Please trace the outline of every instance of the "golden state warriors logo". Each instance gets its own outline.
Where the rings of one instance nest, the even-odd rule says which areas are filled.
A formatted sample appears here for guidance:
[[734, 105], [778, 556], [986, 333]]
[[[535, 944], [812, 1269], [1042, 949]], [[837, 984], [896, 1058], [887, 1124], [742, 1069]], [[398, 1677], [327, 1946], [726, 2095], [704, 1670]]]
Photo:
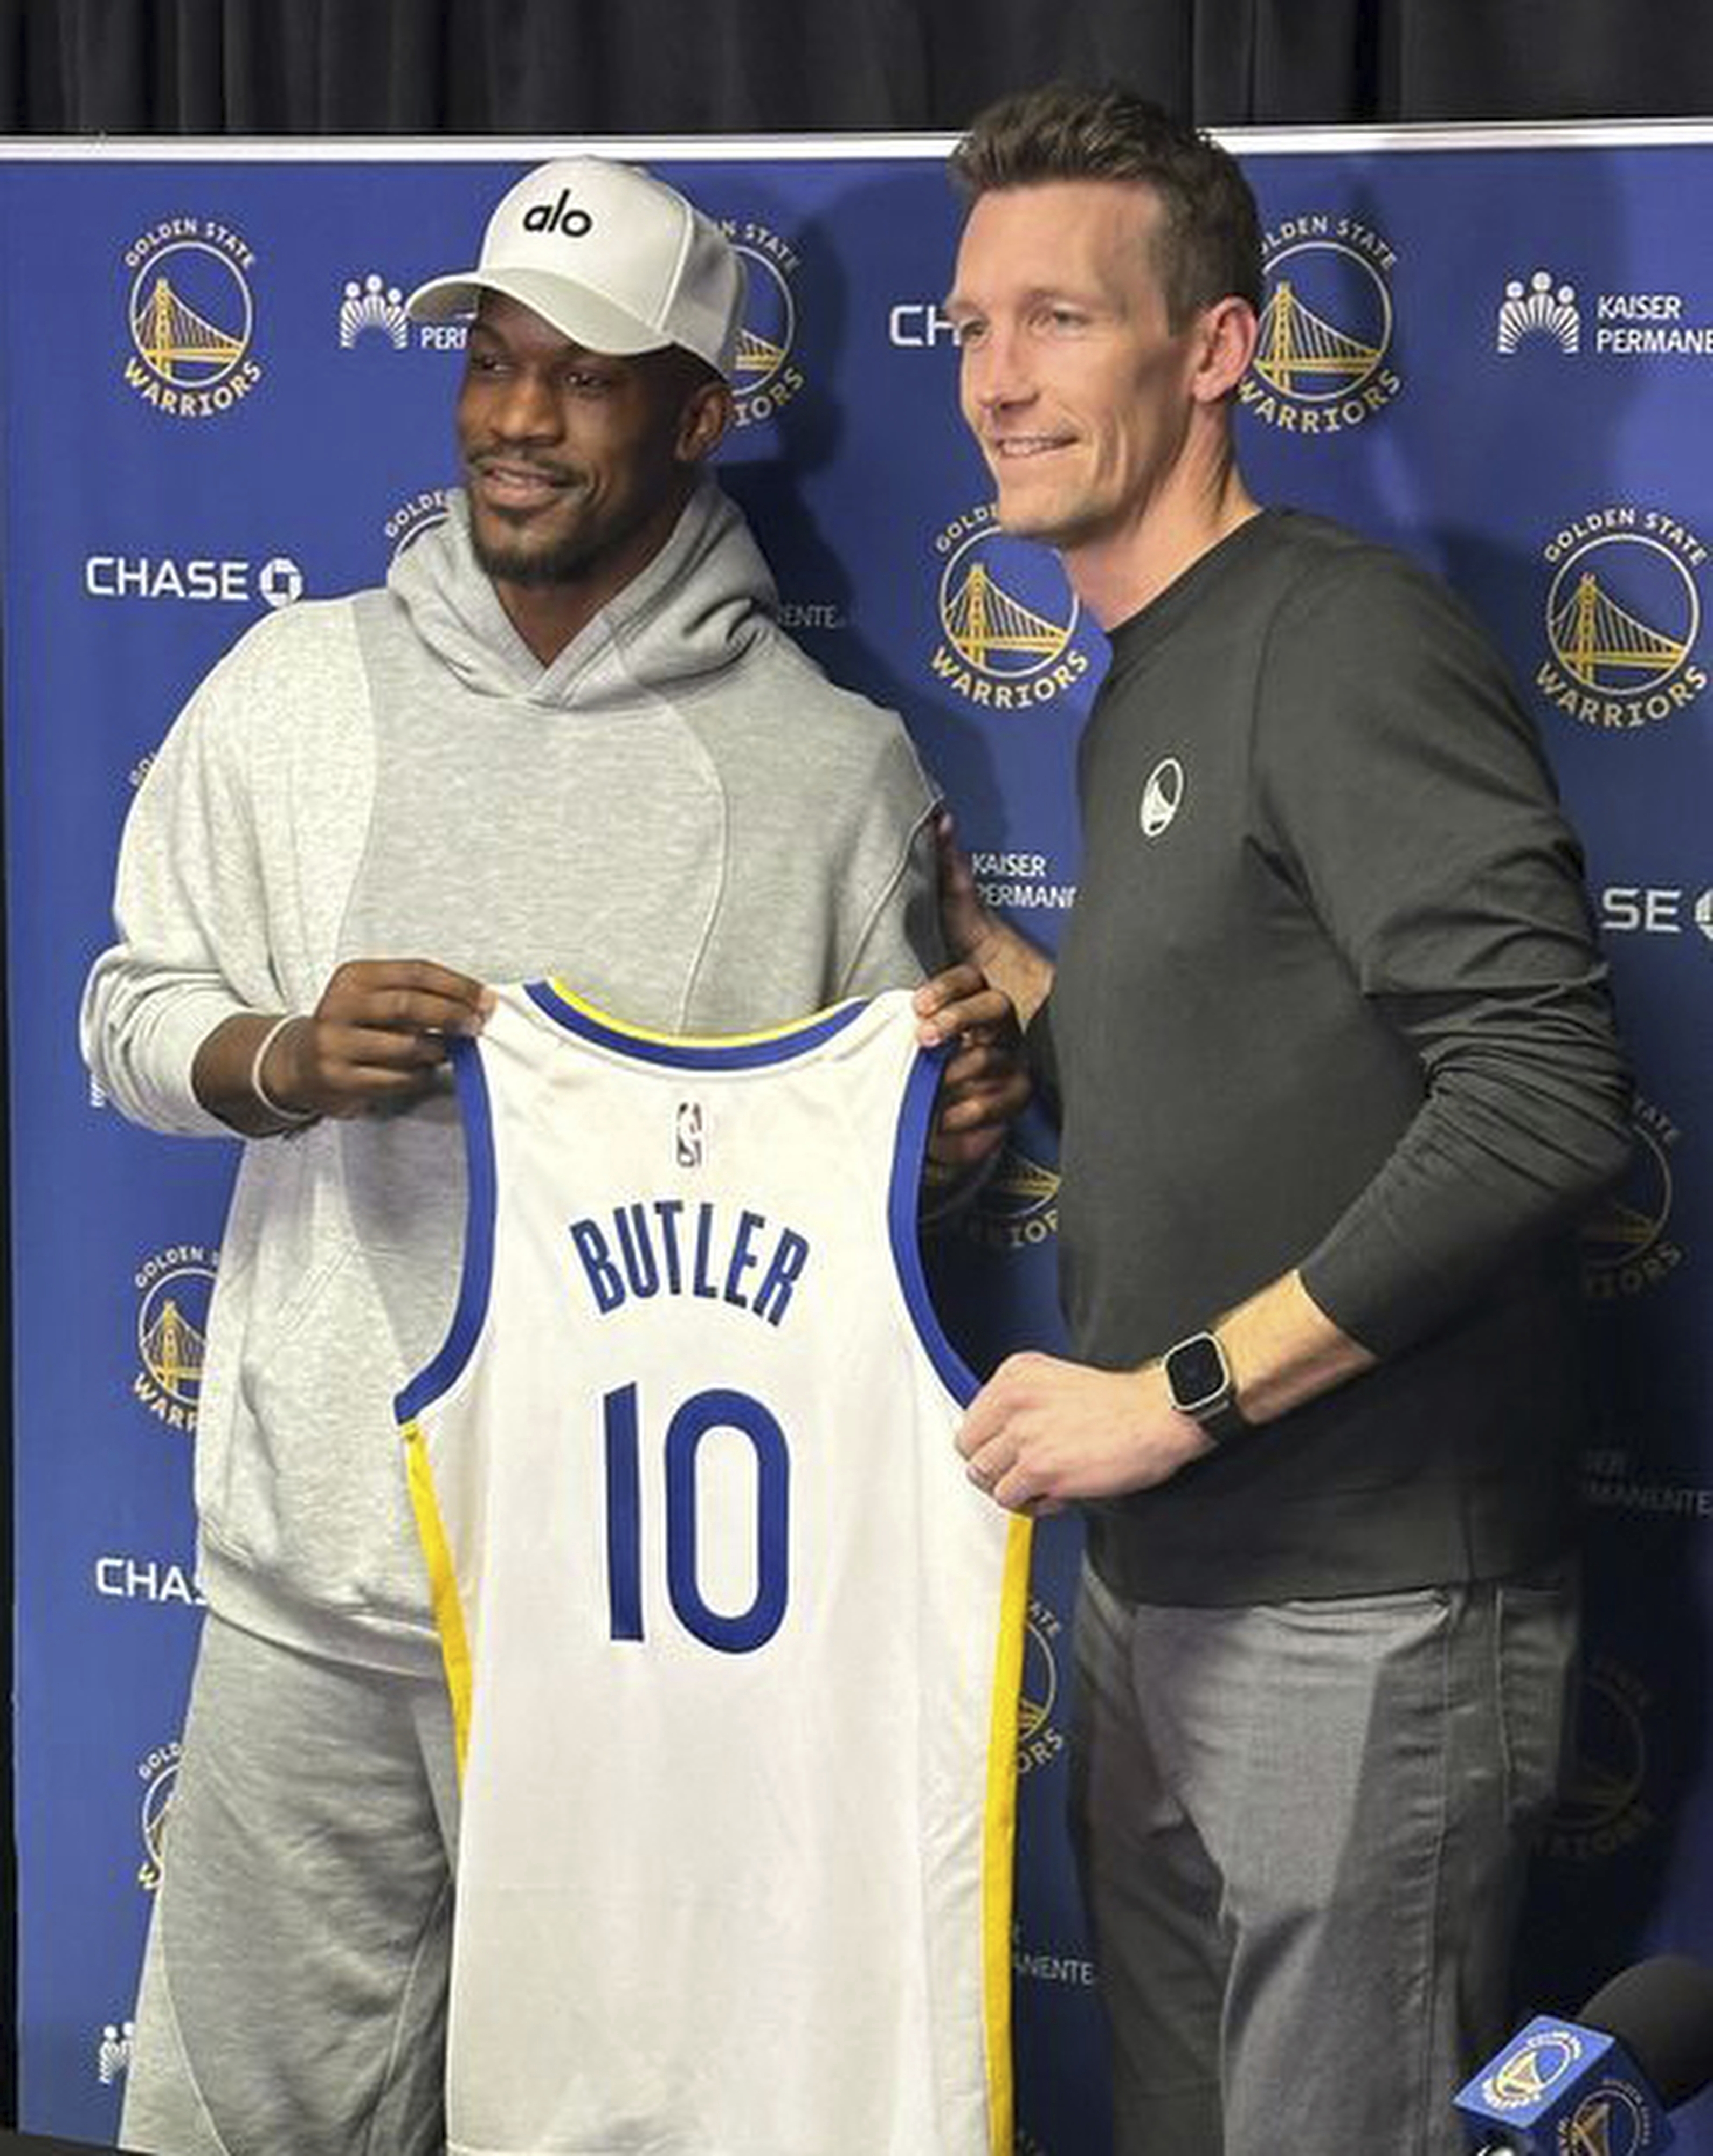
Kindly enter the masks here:
[[1572, 2029], [1549, 2026], [1527, 2033], [1481, 2082], [1482, 2096], [1494, 2110], [1521, 2111], [1540, 2105], [1572, 2070], [1585, 2049], [1582, 2041]]
[[145, 1855], [137, 1873], [138, 1884], [146, 1891], [153, 1892], [160, 1883], [164, 1866], [168, 1816], [182, 1751], [181, 1743], [175, 1739], [151, 1751], [137, 1765], [136, 1773], [145, 1786], [138, 1818]]
[[1549, 1820], [1543, 1844], [1547, 1854], [1555, 1859], [1584, 1863], [1608, 1857], [1648, 1835], [1659, 1823], [1646, 1795], [1649, 1764], [1648, 1732], [1654, 1706], [1654, 1695], [1635, 1673], [1607, 1654], [1593, 1656], [1584, 1673], [1577, 1719], [1577, 1752], [1564, 1792]]
[[138, 1268], [134, 1282], [138, 1296], [136, 1335], [139, 1368], [132, 1383], [133, 1398], [169, 1428], [194, 1432], [202, 1378], [208, 1312], [219, 1253], [197, 1245], [181, 1245], [153, 1255]]
[[1632, 1117], [1636, 1142], [1625, 1178], [1587, 1221], [1582, 1232], [1583, 1288], [1591, 1299], [1604, 1301], [1640, 1294], [1665, 1279], [1683, 1261], [1684, 1250], [1669, 1235], [1675, 1194], [1671, 1158], [1680, 1137], [1680, 1130], [1660, 1109], [1639, 1100]]
[[746, 298], [732, 367], [735, 419], [740, 428], [772, 418], [805, 387], [805, 376], [793, 357], [798, 326], [793, 281], [800, 265], [798, 255], [781, 237], [759, 221], [723, 220], [722, 228], [744, 263], [746, 276]]
[[1000, 529], [993, 505], [979, 506], [951, 521], [933, 542], [941, 563], [937, 596], [941, 640], [931, 660], [934, 675], [973, 706], [1008, 711], [1048, 703], [1078, 683], [1089, 670], [1089, 655], [1075, 641], [1080, 611], [1055, 553], [1026, 541], [1011, 538]]
[[1536, 670], [1536, 686], [1553, 707], [1585, 725], [1603, 730], [1634, 729], [1670, 716], [1695, 701], [1709, 681], [1695, 651], [1701, 621], [1698, 575], [1708, 552], [1695, 532], [1666, 511], [1627, 506], [1608, 506], [1571, 521], [1542, 548], [1542, 561], [1552, 572], [1543, 609], [1549, 655]]
[[1027, 1618], [1019, 1702], [1018, 1772], [1020, 1778], [1054, 1761], [1064, 1750], [1065, 1739], [1052, 1719], [1059, 1693], [1057, 1646], [1062, 1628], [1060, 1619], [1045, 1602], [1032, 1596]]
[[1255, 357], [1239, 390], [1240, 401], [1254, 416], [1283, 432], [1318, 438], [1363, 424], [1398, 396], [1403, 383], [1391, 360], [1395, 325], [1390, 280], [1398, 257], [1381, 235], [1354, 217], [1314, 213], [1288, 219], [1264, 235], [1264, 296]]
[[1654, 2143], [1654, 2118], [1635, 2087], [1611, 2079], [1603, 2082], [1579, 2102], [1572, 2115], [1560, 2124], [1556, 2143], [1561, 2156], [1635, 2156]]
[[1057, 1172], [1030, 1157], [1014, 1143], [1006, 1144], [998, 1166], [982, 1186], [976, 1203], [965, 1216], [963, 1233], [982, 1248], [1003, 1251], [1016, 1250], [1043, 1244], [1058, 1232], [1057, 1199], [1061, 1179]]
[[144, 401], [165, 413], [192, 419], [226, 412], [248, 394], [262, 376], [260, 364], [251, 354], [255, 318], [249, 279], [256, 257], [239, 234], [218, 222], [186, 217], [167, 220], [133, 242], [122, 259], [131, 275], [127, 303], [131, 351], [125, 363], [124, 378]]
[[428, 532], [444, 522], [449, 512], [446, 490], [439, 487], [423, 490], [398, 506], [387, 520], [383, 531], [391, 548], [390, 561], [396, 562]]

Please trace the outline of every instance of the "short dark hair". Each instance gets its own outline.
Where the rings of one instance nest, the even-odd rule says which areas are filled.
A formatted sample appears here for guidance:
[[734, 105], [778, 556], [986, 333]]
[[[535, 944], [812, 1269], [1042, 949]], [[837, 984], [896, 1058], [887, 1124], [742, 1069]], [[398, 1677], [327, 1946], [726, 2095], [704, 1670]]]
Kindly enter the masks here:
[[994, 191], [1059, 181], [1105, 180], [1146, 185], [1153, 190], [1163, 211], [1155, 253], [1171, 326], [1176, 331], [1198, 310], [1233, 295], [1260, 311], [1263, 285], [1259, 218], [1253, 193], [1235, 158], [1205, 135], [1119, 85], [1092, 89], [1059, 82], [999, 100], [978, 115], [950, 158], [953, 177], [968, 200]]

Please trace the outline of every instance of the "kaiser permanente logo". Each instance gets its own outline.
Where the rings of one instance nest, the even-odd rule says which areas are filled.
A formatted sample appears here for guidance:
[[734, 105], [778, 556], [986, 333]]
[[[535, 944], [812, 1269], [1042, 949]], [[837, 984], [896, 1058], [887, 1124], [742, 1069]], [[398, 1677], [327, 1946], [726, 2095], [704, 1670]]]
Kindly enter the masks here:
[[[1602, 290], [1585, 299], [1575, 284], [1542, 267], [1508, 280], [1495, 312], [1495, 347], [1501, 357], [1516, 357], [1531, 346], [1548, 354], [1599, 358], [1695, 357], [1713, 356], [1713, 325], [1687, 320], [1690, 301], [1684, 293], [1668, 290]], [[1592, 321], [1592, 341], [1585, 333]]]
[[1016, 711], [1051, 702], [1087, 675], [1090, 656], [1075, 641], [1080, 611], [1056, 556], [1049, 550], [1007, 536], [999, 527], [993, 504], [976, 506], [953, 519], [936, 536], [933, 547], [941, 563], [937, 596], [941, 639], [930, 661], [934, 675], [972, 706]]
[[1541, 561], [1551, 572], [1543, 610], [1550, 656], [1536, 668], [1536, 686], [1551, 706], [1582, 723], [1602, 730], [1635, 729], [1671, 716], [1695, 701], [1709, 681], [1695, 653], [1701, 615], [1698, 576], [1708, 559], [1707, 549], [1694, 531], [1666, 510], [1619, 505], [1590, 511], [1564, 525], [1542, 548]]
[[252, 354], [254, 311], [250, 281], [256, 256], [239, 234], [219, 221], [180, 216], [161, 222], [133, 242], [122, 258], [131, 277], [126, 310], [133, 351], [124, 364], [125, 382], [147, 403], [164, 414], [188, 420], [225, 413], [251, 392], [262, 376], [261, 366]]
[[1363, 424], [1397, 398], [1404, 384], [1390, 358], [1394, 339], [1394, 315], [1390, 280], [1398, 258], [1381, 234], [1354, 217], [1315, 212], [1287, 219], [1263, 234], [1266, 290], [1255, 356], [1239, 391], [1241, 403], [1254, 416], [1282, 432], [1325, 437]]
[[760, 220], [724, 218], [721, 228], [746, 265], [747, 294], [733, 363], [734, 417], [740, 429], [769, 420], [803, 391], [807, 379], [795, 357], [798, 326], [794, 283], [801, 266], [799, 255], [784, 239]]

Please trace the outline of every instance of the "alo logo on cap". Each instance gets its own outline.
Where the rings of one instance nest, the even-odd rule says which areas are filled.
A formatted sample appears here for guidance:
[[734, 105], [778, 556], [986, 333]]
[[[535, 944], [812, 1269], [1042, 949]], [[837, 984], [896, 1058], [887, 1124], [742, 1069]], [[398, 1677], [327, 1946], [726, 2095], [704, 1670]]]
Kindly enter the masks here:
[[568, 189], [562, 188], [556, 200], [551, 204], [542, 201], [531, 207], [522, 218], [522, 229], [533, 233], [559, 233], [573, 239], [586, 236], [593, 229], [594, 220], [588, 212], [572, 205]]

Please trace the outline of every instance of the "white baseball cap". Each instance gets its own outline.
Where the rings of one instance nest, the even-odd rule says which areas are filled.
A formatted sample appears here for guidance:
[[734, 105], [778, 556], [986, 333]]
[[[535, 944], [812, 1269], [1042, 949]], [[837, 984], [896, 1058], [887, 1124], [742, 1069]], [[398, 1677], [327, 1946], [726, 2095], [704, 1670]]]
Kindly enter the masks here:
[[411, 293], [406, 308], [415, 321], [439, 321], [474, 312], [484, 290], [495, 291], [521, 302], [567, 337], [594, 352], [628, 356], [678, 345], [728, 374], [744, 305], [744, 275], [740, 259], [715, 225], [677, 192], [636, 167], [601, 157], [582, 157], [550, 162], [532, 171], [503, 198], [490, 219], [476, 268], [432, 279]]

